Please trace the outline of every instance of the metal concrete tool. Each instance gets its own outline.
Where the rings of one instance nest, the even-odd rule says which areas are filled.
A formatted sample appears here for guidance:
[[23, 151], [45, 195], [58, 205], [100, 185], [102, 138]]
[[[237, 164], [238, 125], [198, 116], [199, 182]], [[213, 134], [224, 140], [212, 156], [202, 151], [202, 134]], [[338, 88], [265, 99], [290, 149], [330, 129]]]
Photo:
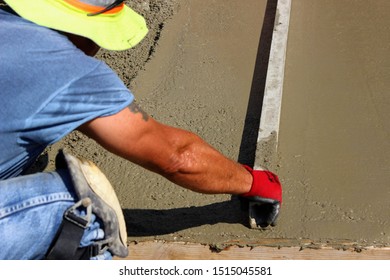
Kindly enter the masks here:
[[241, 210], [247, 212], [248, 216], [248, 221], [250, 229], [257, 229], [262, 230], [266, 229], [270, 226], [276, 226], [276, 222], [279, 215], [280, 209], [280, 204], [274, 201], [270, 202], [271, 201], [261, 201], [261, 199], [246, 198], [242, 197], [238, 197], [239, 201], [240, 199]]
[[264, 229], [270, 226], [275, 226], [277, 218], [279, 214], [280, 204], [278, 203], [269, 203], [250, 201], [248, 204], [248, 208], [249, 222], [250, 228], [255, 229]]

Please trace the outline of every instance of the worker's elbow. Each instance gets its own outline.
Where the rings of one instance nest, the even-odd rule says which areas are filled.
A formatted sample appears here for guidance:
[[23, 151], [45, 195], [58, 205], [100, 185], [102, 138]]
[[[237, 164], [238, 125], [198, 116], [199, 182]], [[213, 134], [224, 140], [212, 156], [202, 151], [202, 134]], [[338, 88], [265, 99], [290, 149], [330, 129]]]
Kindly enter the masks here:
[[196, 151], [195, 153], [194, 148], [190, 145], [182, 149], [177, 150], [171, 153], [165, 165], [162, 170], [162, 175], [170, 180], [175, 181], [175, 179], [183, 176], [192, 174], [196, 172]]

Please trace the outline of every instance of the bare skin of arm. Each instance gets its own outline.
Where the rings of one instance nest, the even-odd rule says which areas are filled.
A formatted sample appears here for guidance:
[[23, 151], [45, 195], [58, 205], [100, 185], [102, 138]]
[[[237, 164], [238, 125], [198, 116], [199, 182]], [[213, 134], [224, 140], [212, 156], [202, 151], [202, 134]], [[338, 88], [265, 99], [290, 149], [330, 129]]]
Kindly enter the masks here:
[[250, 190], [252, 183], [252, 175], [242, 166], [236, 162], [227, 158], [196, 135], [188, 131], [161, 124], [149, 116], [133, 102], [129, 107], [114, 115], [95, 119], [81, 126], [79, 130], [96, 141], [106, 149], [111, 152], [143, 167], [159, 174], [178, 185], [196, 192], [214, 194], [224, 193], [229, 194], [243, 194]]
[[[107, 150], [130, 161], [159, 174], [178, 185], [196, 192], [214, 194], [224, 193], [229, 194], [243, 194], [248, 192], [251, 188], [253, 177], [243, 166], [227, 158], [196, 135], [191, 132], [161, 124], [149, 116], [133, 102], [131, 106], [114, 115], [95, 119], [81, 126], [79, 130], [96, 141]], [[95, 43], [86, 38], [71, 34], [63, 33], [81, 50], [87, 55], [93, 56], [98, 52], [99, 48]]]

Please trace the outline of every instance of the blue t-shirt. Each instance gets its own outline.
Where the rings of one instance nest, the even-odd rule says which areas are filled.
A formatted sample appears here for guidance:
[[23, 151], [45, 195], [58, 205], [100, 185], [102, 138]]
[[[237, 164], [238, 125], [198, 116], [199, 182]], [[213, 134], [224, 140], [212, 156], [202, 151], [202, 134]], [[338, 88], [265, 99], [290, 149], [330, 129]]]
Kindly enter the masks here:
[[72, 44], [66, 37], [55, 31], [35, 24], [16, 16], [0, 10], [0, 95], [1, 99], [0, 110], [0, 179], [13, 177], [24, 171], [47, 146], [58, 141], [84, 123], [98, 117], [112, 115], [122, 110], [132, 102], [134, 97], [113, 71], [104, 63], [86, 55]]

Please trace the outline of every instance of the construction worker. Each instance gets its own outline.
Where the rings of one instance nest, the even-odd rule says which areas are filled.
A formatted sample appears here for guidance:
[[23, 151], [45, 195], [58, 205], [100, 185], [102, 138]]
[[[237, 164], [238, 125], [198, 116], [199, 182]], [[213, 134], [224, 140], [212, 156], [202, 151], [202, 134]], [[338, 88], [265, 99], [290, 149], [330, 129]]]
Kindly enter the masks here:
[[128, 254], [126, 240], [127, 236], [122, 211], [114, 191], [104, 175], [93, 163], [73, 156], [64, 151], [58, 153], [55, 171], [24, 175], [23, 173], [48, 146], [58, 141], [72, 131], [77, 130], [92, 138], [107, 150], [162, 176], [182, 187], [201, 193], [216, 194], [232, 194], [271, 205], [273, 210], [268, 216], [266, 224], [272, 224], [278, 215], [282, 197], [281, 185], [276, 175], [268, 171], [254, 170], [227, 158], [193, 133], [159, 123], [142, 110], [134, 101], [134, 96], [112, 70], [103, 62], [93, 58], [100, 47], [117, 51], [131, 48], [143, 39], [148, 30], [144, 19], [126, 5], [123, 0], [0, 0], [0, 76], [2, 104], [0, 108], [0, 259], [110, 259], [114, 255], [124, 258]]

